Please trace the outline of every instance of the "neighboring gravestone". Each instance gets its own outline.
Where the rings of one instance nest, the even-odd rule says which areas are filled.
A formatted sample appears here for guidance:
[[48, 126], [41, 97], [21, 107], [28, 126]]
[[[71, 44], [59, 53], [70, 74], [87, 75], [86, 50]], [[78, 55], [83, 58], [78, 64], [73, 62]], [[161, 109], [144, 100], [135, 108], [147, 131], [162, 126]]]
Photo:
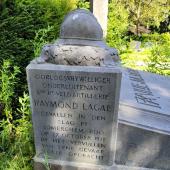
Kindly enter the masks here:
[[129, 166], [153, 168], [160, 169], [169, 170], [170, 164], [170, 99], [170, 77], [168, 77], [131, 69], [123, 69], [121, 88], [120, 100], [119, 115], [118, 138], [117, 142], [116, 163], [119, 164]]
[[[36, 153], [35, 162], [49, 162], [54, 165], [68, 165], [67, 169], [70, 169], [69, 165], [74, 165], [74, 169], [80, 164], [90, 170], [92, 166], [96, 166], [95, 169], [105, 169], [111, 167], [114, 163], [117, 123], [121, 74], [120, 70], [112, 67], [117, 64], [113, 62], [113, 59], [118, 60], [117, 55], [117, 51], [108, 47], [102, 40], [102, 31], [100, 26], [97, 21], [91, 13], [85, 10], [77, 10], [70, 13], [65, 19], [61, 27], [60, 38], [55, 44], [47, 45], [43, 48], [41, 56], [33, 61], [27, 68], [27, 76], [31, 101], [32, 115], [34, 131]], [[34, 169], [40, 169], [36, 164]]]
[[151, 42], [145, 42], [144, 45], [145, 48], [152, 48], [153, 47], [153, 43]]
[[130, 44], [130, 48], [137, 51], [141, 51], [140, 46], [141, 48], [141, 42], [139, 41], [131, 41]]

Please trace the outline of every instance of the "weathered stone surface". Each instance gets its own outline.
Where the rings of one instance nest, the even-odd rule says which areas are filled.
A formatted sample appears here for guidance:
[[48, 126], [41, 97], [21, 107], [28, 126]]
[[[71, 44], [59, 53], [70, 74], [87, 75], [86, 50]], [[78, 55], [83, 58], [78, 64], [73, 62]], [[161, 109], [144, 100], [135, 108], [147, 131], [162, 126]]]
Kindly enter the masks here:
[[37, 64], [46, 63], [50, 63], [66, 65], [98, 66], [105, 65], [111, 62], [112, 64], [116, 65], [120, 60], [117, 49], [112, 48], [108, 47], [102, 39], [102, 30], [99, 24], [94, 16], [91, 12], [87, 10], [80, 9], [70, 12], [65, 18], [62, 24], [60, 32], [60, 38], [53, 44], [48, 44], [43, 47], [40, 57], [34, 60], [33, 63], [39, 63]]
[[156, 74], [129, 69], [123, 69], [120, 100], [120, 104], [118, 118], [119, 116], [118, 137], [117, 142], [116, 163], [128, 166], [133, 166], [153, 168], [158, 169], [165, 170], [169, 170], [170, 166], [170, 126], [170, 85], [170, 77], [161, 76]]
[[169, 87], [170, 83], [170, 78], [165, 76], [161, 76], [156, 74], [129, 69], [123, 69], [120, 99], [119, 116], [119, 121], [127, 123], [137, 127], [146, 129], [160, 133], [170, 134], [170, 96], [170, 91]]
[[49, 159], [78, 162], [89, 163], [96, 165], [104, 165], [109, 166], [113, 164], [113, 161], [115, 152], [114, 148], [116, 139], [117, 118], [119, 95], [121, 72], [117, 69], [101, 67], [64, 66], [51, 64], [30, 64], [27, 68], [28, 80], [31, 102], [34, 129], [36, 152], [37, 157], [42, 158], [47, 154]]
[[84, 164], [71, 162], [65, 162], [61, 161], [49, 160], [49, 162], [48, 163], [43, 160], [44, 159], [35, 158], [33, 159], [37, 162], [34, 163], [34, 169], [37, 170], [46, 170], [47, 168], [47, 167], [51, 169], [49, 170], [156, 170], [156, 169], [137, 167], [128, 166], [116, 165], [115, 164], [109, 167], [104, 166], [100, 166], [88, 164]]
[[102, 40], [103, 38], [103, 32], [101, 27], [94, 15], [87, 10], [83, 9], [79, 9], [69, 13], [65, 18], [64, 21], [61, 26], [60, 31], [60, 38], [63, 39], [81, 39], [96, 40]]
[[156, 114], [161, 114], [167, 117], [167, 118], [170, 117], [170, 107], [169, 109], [170, 103], [170, 88], [169, 90], [170, 84], [170, 78], [165, 76], [162, 76], [150, 73], [140, 71], [129, 69], [124, 69], [123, 74], [121, 92], [121, 104], [142, 110], [146, 110]]
[[63, 45], [59, 45], [55, 44], [57, 45], [52, 45], [44, 47], [44, 51], [42, 52], [41, 57], [34, 60], [33, 62], [36, 63], [44, 63], [45, 61], [49, 63], [59, 64], [60, 65], [70, 65], [89, 66], [96, 66], [94, 65], [100, 66], [104, 64], [107, 60], [107, 58], [109, 58], [113, 61], [112, 56], [115, 60], [116, 63], [119, 59], [120, 58], [116, 58], [115, 53], [116, 53], [114, 49], [106, 49], [97, 47], [89, 46], [83, 46]]
[[127, 166], [141, 167], [152, 168], [163, 170], [169, 170], [170, 168], [170, 135], [164, 134], [135, 127], [131, 124], [132, 125], [128, 124], [119, 123], [118, 129], [118, 133], [116, 157], [116, 163], [119, 164]]
[[[103, 64], [103, 61], [106, 55], [108, 55], [110, 54], [106, 52], [106, 50], [97, 47], [87, 46], [70, 46], [66, 45], [68, 46], [61, 46], [57, 48], [54, 49], [54, 53], [56, 54], [55, 59], [54, 58], [54, 63], [58, 64], [67, 65], [74, 65], [87, 66], [91, 65], [92, 66], [96, 65], [100, 66], [101, 64], [100, 65], [101, 61]], [[53, 62], [53, 61], [49, 61], [52, 62]]]

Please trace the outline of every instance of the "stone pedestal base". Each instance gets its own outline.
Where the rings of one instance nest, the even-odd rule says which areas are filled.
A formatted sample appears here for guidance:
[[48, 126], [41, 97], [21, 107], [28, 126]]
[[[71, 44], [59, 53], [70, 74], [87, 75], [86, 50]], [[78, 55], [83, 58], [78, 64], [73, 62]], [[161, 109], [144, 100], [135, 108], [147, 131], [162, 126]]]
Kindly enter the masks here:
[[133, 167], [127, 166], [113, 165], [109, 167], [107, 166], [94, 165], [90, 164], [77, 163], [71, 162], [59, 161], [48, 159], [50, 160], [45, 161], [44, 159], [36, 157], [34, 157], [34, 170], [157, 170], [155, 169], [146, 168], [138, 167]]

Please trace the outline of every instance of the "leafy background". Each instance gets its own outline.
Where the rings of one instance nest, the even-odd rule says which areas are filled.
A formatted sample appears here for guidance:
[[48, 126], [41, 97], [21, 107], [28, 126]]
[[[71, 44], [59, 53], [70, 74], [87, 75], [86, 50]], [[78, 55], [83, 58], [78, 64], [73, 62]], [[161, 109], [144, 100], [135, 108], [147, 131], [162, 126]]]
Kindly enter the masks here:
[[[43, 45], [55, 41], [59, 35], [59, 29], [65, 15], [70, 11], [76, 8], [84, 8], [89, 9], [89, 0], [29, 0], [0, 0], [0, 170], [29, 170], [33, 168], [32, 159], [35, 153], [32, 131], [31, 117], [28, 90], [26, 80], [25, 68], [33, 58], [39, 56], [41, 49]], [[170, 25], [169, 27], [170, 20], [169, 5], [167, 0], [153, 0], [153, 4], [141, 3], [148, 1], [118, 0], [109, 0], [108, 31], [106, 41], [109, 45], [118, 49], [120, 54], [121, 59], [124, 66], [147, 71], [164, 75], [170, 75]], [[130, 28], [139, 24], [151, 30], [151, 34], [137, 34], [130, 32]], [[133, 40], [142, 42], [140, 50], [133, 49], [130, 44]], [[151, 5], [154, 9], [154, 13], [148, 9]], [[138, 17], [136, 17], [138, 11]]]

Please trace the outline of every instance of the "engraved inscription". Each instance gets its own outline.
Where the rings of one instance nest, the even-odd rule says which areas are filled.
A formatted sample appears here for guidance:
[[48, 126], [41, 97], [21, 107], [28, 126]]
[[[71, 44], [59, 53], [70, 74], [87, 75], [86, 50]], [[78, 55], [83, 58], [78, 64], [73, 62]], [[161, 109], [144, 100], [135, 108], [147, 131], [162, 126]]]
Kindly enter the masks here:
[[49, 158], [59, 160], [84, 162], [98, 164], [111, 165], [113, 162], [112, 138], [115, 138], [115, 133], [113, 133], [113, 128], [116, 125], [114, 112], [115, 106], [114, 107], [115, 100], [116, 74], [114, 73], [104, 73], [100, 74], [91, 72], [82, 72], [42, 70], [30, 70], [29, 74], [31, 86], [30, 90], [32, 99], [33, 121], [34, 125], [35, 141], [37, 143], [36, 152], [40, 156], [44, 157], [44, 154], [47, 154]]
[[144, 80], [140, 74], [137, 70], [127, 69], [129, 74], [129, 79], [131, 80], [131, 84], [133, 88], [135, 96], [136, 101], [140, 104], [146, 105], [157, 108], [161, 109], [161, 107], [157, 100], [158, 99], [154, 97], [154, 95], [150, 89], [147, 85]]

